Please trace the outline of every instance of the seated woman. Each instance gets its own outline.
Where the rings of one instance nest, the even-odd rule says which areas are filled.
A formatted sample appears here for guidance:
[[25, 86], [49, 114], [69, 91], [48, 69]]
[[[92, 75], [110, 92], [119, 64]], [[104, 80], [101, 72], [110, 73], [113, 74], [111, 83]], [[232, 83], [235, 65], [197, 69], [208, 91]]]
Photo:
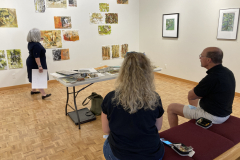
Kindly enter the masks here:
[[102, 128], [105, 133], [109, 135], [104, 144], [103, 149], [104, 155], [107, 160], [161, 160], [164, 154], [164, 147], [160, 139], [158, 132], [162, 126], [162, 116], [164, 112], [160, 97], [155, 91], [154, 76], [150, 61], [144, 54], [135, 52], [129, 52], [126, 56], [122, 64], [116, 83], [116, 87], [114, 91], [108, 93], [104, 99], [102, 105], [102, 113], [101, 117], [102, 121]]

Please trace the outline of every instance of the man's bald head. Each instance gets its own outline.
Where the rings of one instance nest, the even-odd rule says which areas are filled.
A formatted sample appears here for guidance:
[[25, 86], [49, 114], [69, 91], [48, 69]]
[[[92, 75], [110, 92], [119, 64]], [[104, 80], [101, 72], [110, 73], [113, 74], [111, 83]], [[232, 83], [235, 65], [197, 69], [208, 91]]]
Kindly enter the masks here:
[[221, 64], [222, 62], [223, 56], [223, 52], [220, 48], [214, 47], [209, 47], [203, 50], [207, 53], [206, 56], [206, 57], [211, 58], [212, 62], [216, 64]]

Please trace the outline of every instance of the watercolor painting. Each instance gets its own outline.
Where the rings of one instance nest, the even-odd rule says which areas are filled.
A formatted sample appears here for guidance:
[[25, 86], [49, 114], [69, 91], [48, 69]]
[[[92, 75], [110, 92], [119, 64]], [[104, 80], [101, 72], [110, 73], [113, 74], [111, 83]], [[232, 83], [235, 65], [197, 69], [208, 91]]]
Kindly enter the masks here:
[[69, 6], [72, 7], [77, 7], [77, 0], [69, 0]]
[[71, 17], [56, 16], [54, 16], [54, 21], [55, 27], [56, 29], [63, 28], [70, 28], [68, 29], [72, 28], [71, 19]]
[[60, 61], [61, 59], [61, 49], [54, 49], [53, 51], [52, 49], [53, 61]]
[[104, 24], [104, 13], [90, 13], [90, 23], [93, 24]]
[[112, 58], [119, 58], [119, 45], [112, 45]]
[[123, 59], [128, 51], [128, 44], [122, 44], [121, 47], [121, 56]]
[[221, 31], [233, 31], [234, 25], [235, 13], [223, 13], [222, 26], [222, 27]]
[[0, 70], [6, 70], [7, 68], [7, 64], [6, 57], [4, 51], [5, 50], [0, 50]]
[[70, 58], [69, 53], [69, 49], [61, 49], [61, 60], [69, 60]]
[[44, 13], [46, 8], [45, 4], [45, 0], [34, 0], [35, 6], [35, 12], [38, 13]]
[[11, 50], [7, 50], [7, 55], [9, 68], [12, 69], [23, 68], [22, 60], [21, 55], [21, 50], [19, 49], [13, 49]]
[[42, 31], [41, 32], [41, 43], [45, 49], [54, 48], [62, 48], [61, 30], [44, 30]]
[[106, 24], [118, 24], [118, 13], [105, 13], [105, 20]]
[[117, 0], [117, 4], [128, 4], [128, 0]]
[[99, 3], [99, 8], [100, 12], [109, 12], [109, 3]]
[[65, 0], [46, 0], [47, 2], [47, 8], [67, 8], [67, 1]]
[[174, 30], [174, 19], [166, 19], [166, 30]]
[[78, 41], [79, 39], [79, 35], [78, 30], [63, 30], [63, 37], [65, 41]]
[[0, 27], [18, 27], [16, 12], [16, 10], [15, 9], [5, 8], [0, 8]]
[[102, 46], [102, 59], [105, 60], [109, 60], [110, 58], [110, 46]]
[[98, 33], [101, 35], [110, 35], [111, 33], [111, 26], [109, 25], [99, 25], [98, 28]]

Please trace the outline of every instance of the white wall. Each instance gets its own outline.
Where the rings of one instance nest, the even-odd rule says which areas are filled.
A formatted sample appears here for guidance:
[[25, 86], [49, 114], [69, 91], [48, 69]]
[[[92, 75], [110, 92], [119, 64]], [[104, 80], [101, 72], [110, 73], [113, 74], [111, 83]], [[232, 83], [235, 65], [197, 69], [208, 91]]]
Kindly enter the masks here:
[[[13, 49], [21, 49], [23, 64], [23, 68], [19, 69], [11, 69], [0, 71], [0, 88], [10, 86], [24, 84], [28, 83], [26, 65], [26, 60], [29, 53], [28, 53], [26, 37], [29, 30], [35, 27], [41, 30], [55, 30], [54, 23], [54, 16], [71, 16], [72, 20], [72, 29], [79, 30], [80, 41], [72, 42], [63, 42], [63, 49], [69, 48], [70, 54], [70, 60], [60, 61], [53, 61], [52, 54], [52, 49], [47, 49], [46, 54], [49, 73], [59, 70], [63, 70], [76, 69], [86, 67], [97, 67], [103, 65], [120, 65], [123, 59], [118, 59], [102, 61], [101, 55], [102, 49], [101, 50], [102, 45], [122, 44], [129, 43], [129, 50], [139, 50], [139, 0], [130, 0], [128, 5], [117, 4], [117, 0], [78, 0], [78, 7], [69, 7], [66, 9], [54, 8], [47, 8], [45, 13], [35, 13], [34, 0], [0, 0], [0, 8], [14, 8], [16, 9], [18, 24], [18, 28], [0, 28], [0, 50], [4, 50]], [[98, 33], [98, 24], [90, 24], [89, 13], [94, 12], [99, 12], [99, 3], [109, 3], [110, 7], [110, 13], [118, 13], [118, 24], [112, 24], [112, 35], [100, 36]], [[13, 74], [15, 74], [15, 80], [13, 75]]]
[[[140, 0], [139, 8], [140, 25], [139, 23], [140, 31], [140, 51], [145, 51], [154, 63], [164, 69], [161, 73], [185, 79], [198, 82], [206, 75], [206, 69], [201, 67], [200, 64], [199, 55], [204, 48], [211, 46], [219, 47], [224, 51], [223, 65], [233, 71], [236, 79], [236, 92], [240, 92], [240, 71], [239, 73], [240, 65], [240, 33], [239, 31], [237, 40], [220, 40], [216, 39], [217, 33], [219, 13], [219, 9], [236, 8], [240, 8], [240, 0], [153, 0], [149, 1], [145, 0]], [[162, 14], [180, 13], [179, 30], [179, 38], [162, 38]], [[167, 64], [167, 69], [165, 69], [165, 64]]]

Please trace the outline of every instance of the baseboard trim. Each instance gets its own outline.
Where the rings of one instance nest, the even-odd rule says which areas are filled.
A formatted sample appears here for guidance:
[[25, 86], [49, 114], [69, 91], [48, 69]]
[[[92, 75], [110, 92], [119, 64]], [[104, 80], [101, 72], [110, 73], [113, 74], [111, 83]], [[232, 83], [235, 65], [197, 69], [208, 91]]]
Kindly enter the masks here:
[[[195, 85], [199, 84], [198, 83], [193, 81], [188, 80], [176, 77], [164, 74], [156, 72], [155, 73], [156, 75], [165, 77], [180, 81], [188, 83]], [[240, 93], [236, 92], [235, 91], [235, 96], [240, 97]]]
[[[13, 89], [25, 87], [31, 87], [31, 83], [27, 83], [29, 84], [25, 84], [12, 86], [0, 88], [0, 91], [4, 90], [8, 90]], [[55, 83], [59, 81], [56, 80], [49, 80], [48, 83]]]

